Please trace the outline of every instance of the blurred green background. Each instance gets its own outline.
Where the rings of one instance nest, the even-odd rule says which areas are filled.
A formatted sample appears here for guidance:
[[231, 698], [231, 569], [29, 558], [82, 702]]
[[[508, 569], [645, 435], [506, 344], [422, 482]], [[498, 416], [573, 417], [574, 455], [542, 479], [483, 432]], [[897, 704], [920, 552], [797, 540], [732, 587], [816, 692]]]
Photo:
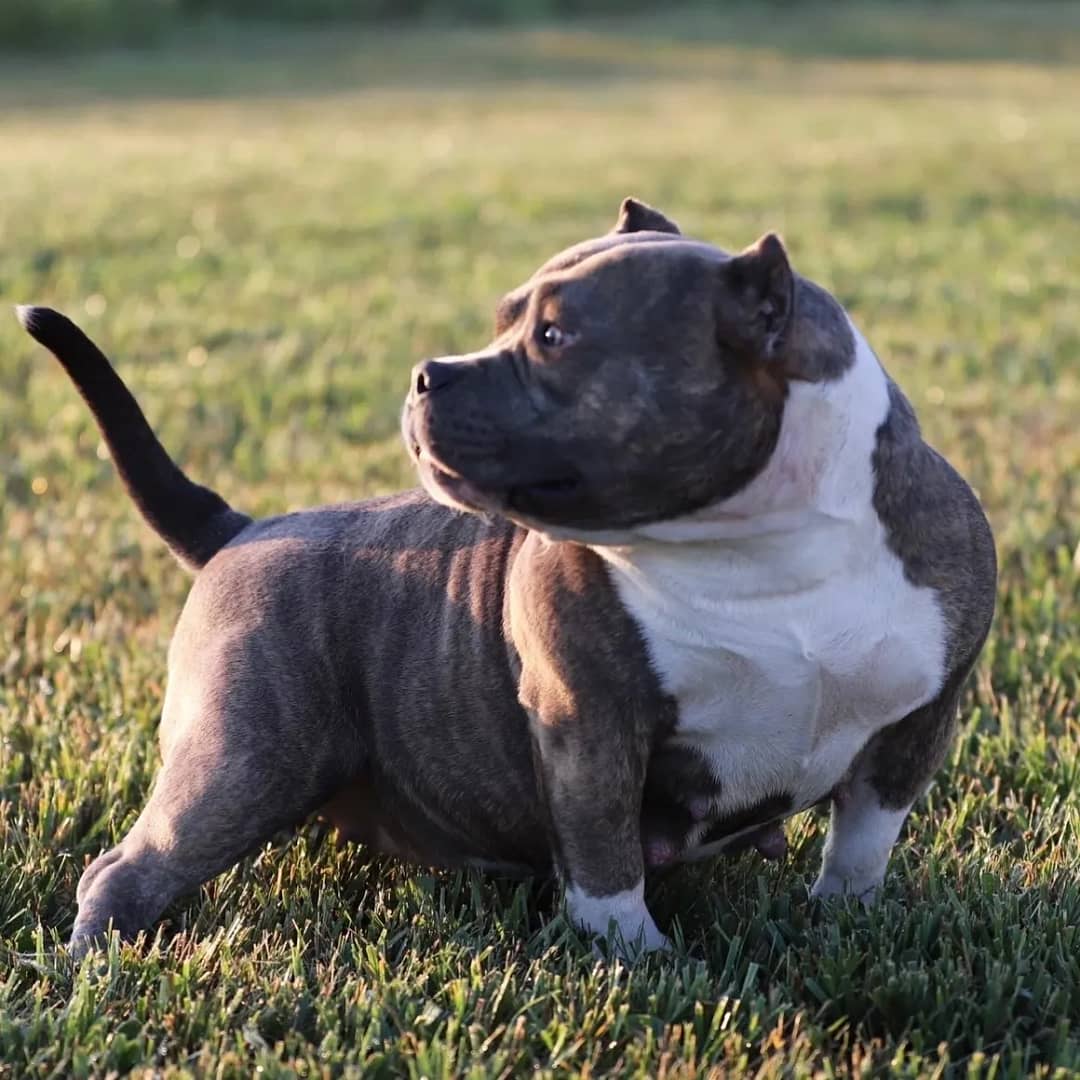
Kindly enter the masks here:
[[[859, 9], [865, 9], [872, 27], [856, 31], [846, 45], [888, 54], [898, 45], [893, 35], [872, 30], [883, 2], [862, 3], [840, 0], [715, 0], [711, 3], [660, 5], [643, 0], [4, 0], [0, 5], [0, 48], [73, 49], [111, 44], [144, 44], [157, 42], [192, 26], [225, 18], [271, 23], [385, 25], [417, 23], [456, 24], [520, 24], [569, 18], [631, 16], [652, 11], [690, 8], [706, 14], [741, 18], [760, 16], [772, 30], [797, 7], [814, 13], [814, 20], [863, 23]], [[1039, 7], [1057, 8], [1049, 17], [1057, 21], [1076, 0], [1037, 0], [1033, 3], [1002, 4], [999, 0], [937, 0], [936, 4], [894, 0], [889, 4], [900, 12], [922, 7], [925, 15], [937, 10], [954, 28], [953, 15], [968, 23], [990, 21], [988, 29], [972, 26], [958, 34], [948, 31], [940, 43], [932, 27], [907, 25], [926, 51], [958, 56], [974, 46], [975, 53], [996, 37], [999, 52], [1004, 46], [1000, 16], [1023, 38], [1022, 23], [1046, 23], [1047, 13]], [[1050, 40], [1040, 42], [1040, 50], [1045, 57], [1057, 51]], [[813, 39], [802, 41], [813, 49]]]
[[0, 1076], [161, 1075], [668, 1075], [1076, 1075], [1080, 1068], [1080, 297], [1080, 69], [1080, 8], [1071, 3], [724, 4], [626, 13], [624, 4], [563, 17], [563, 5], [346, 5], [354, 18], [328, 19], [338, 4], [246, 4], [260, 15], [320, 15], [321, 23], [238, 17], [236, 4], [0, 2], [0, 302], [46, 302], [76, 317], [113, 357], [168, 447], [192, 474], [253, 514], [360, 497], [412, 484], [396, 417], [415, 360], [484, 344], [497, 298], [562, 246], [606, 230], [628, 192], [660, 206], [691, 234], [734, 249], [779, 229], [797, 268], [837, 294], [918, 409], [927, 435], [975, 485], [995, 527], [1003, 572], [996, 628], [963, 703], [960, 732], [948, 765], [909, 822], [877, 909], [815, 912], [804, 896], [820, 856], [825, 821], [809, 814], [790, 824], [791, 857], [767, 868], [748, 858], [683, 870], [650, 887], [657, 919], [681, 933], [684, 951], [629, 972], [601, 965], [557, 916], [549, 893], [468, 874], [428, 873], [331, 845], [317, 825], [270, 847], [168, 914], [159, 940], [72, 970], [53, 946], [70, 928], [81, 867], [129, 827], [153, 779], [165, 649], [188, 583], [124, 496], [85, 409], [54, 362], [0, 316]]

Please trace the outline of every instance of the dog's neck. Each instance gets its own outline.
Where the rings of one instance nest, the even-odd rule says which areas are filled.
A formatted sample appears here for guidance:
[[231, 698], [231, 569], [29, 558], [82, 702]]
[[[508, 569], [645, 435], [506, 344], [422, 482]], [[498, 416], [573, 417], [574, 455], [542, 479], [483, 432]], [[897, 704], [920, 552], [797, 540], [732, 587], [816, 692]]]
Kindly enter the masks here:
[[854, 362], [839, 378], [817, 382], [791, 381], [777, 444], [765, 468], [750, 484], [730, 498], [682, 518], [636, 528], [626, 543], [592, 545], [619, 576], [638, 587], [671, 595], [685, 591], [687, 602], [706, 601], [710, 592], [727, 596], [802, 589], [845, 569], [864, 536], [879, 526], [873, 507], [874, 478], [872, 460], [878, 430], [889, 410], [888, 382], [878, 360], [861, 335], [852, 327], [856, 345]]

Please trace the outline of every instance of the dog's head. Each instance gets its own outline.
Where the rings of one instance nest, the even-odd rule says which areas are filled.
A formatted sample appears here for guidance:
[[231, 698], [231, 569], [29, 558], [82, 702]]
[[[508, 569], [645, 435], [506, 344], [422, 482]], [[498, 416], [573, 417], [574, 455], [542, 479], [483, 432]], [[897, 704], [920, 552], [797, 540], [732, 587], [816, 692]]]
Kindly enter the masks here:
[[428, 492], [437, 500], [461, 509], [502, 514], [530, 527], [565, 535], [611, 533], [678, 517], [731, 496], [763, 469], [777, 441], [789, 379], [795, 375], [791, 343], [798, 284], [780, 239], [770, 233], [737, 256], [682, 237], [676, 225], [643, 203], [626, 199], [612, 233], [561, 252], [498, 304], [494, 342], [476, 353], [426, 360], [415, 367], [403, 418], [403, 434]]

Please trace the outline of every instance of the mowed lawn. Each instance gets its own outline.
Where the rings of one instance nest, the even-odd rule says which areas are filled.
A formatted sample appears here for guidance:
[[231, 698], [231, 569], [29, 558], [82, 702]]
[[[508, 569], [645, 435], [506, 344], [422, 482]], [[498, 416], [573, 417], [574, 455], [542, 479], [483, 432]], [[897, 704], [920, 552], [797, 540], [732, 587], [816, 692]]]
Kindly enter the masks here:
[[559, 916], [552, 889], [408, 867], [343, 846], [315, 823], [271, 846], [167, 913], [158, 938], [72, 966], [62, 951], [81, 869], [132, 824], [154, 776], [167, 640], [189, 582], [124, 496], [86, 411], [57, 365], [2, 315], [0, 342], [0, 1078], [118, 1074], [311, 1076], [700, 1075], [1074, 1075], [1080, 1068], [1080, 96], [1080, 14], [1073, 4], [925, 8], [775, 8], [538, 30], [282, 30], [224, 25], [184, 35], [152, 52], [5, 60], [0, 68], [0, 302], [40, 301], [66, 310], [108, 349], [168, 447], [191, 473], [257, 515], [390, 491], [413, 482], [395, 427], [413, 361], [486, 343], [496, 299], [560, 247], [608, 229], [628, 192], [661, 206], [691, 234], [734, 248], [779, 229], [798, 269], [835, 291], [918, 408], [927, 435], [975, 485], [995, 526], [1003, 575], [995, 629], [967, 695], [949, 764], [908, 823], [878, 907], [815, 910], [806, 901], [827, 822], [811, 814], [789, 823], [790, 857], [777, 866], [746, 857], [674, 872], [650, 890], [654, 913], [680, 940], [677, 954], [628, 968], [601, 962]]

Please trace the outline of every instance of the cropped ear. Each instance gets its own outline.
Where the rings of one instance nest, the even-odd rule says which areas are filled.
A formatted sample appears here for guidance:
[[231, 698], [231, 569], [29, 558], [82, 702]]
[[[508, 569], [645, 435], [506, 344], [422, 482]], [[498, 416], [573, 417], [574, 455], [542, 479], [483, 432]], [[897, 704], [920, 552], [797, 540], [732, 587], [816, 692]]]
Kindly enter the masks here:
[[628, 196], [622, 202], [617, 221], [610, 233], [615, 234], [624, 234], [645, 231], [652, 231], [680, 235], [679, 226], [657, 210], [642, 202]]
[[766, 360], [774, 358], [782, 350], [793, 315], [795, 286], [794, 276], [783, 244], [777, 235], [768, 233], [723, 266], [721, 292], [718, 302], [719, 330], [726, 336]]

